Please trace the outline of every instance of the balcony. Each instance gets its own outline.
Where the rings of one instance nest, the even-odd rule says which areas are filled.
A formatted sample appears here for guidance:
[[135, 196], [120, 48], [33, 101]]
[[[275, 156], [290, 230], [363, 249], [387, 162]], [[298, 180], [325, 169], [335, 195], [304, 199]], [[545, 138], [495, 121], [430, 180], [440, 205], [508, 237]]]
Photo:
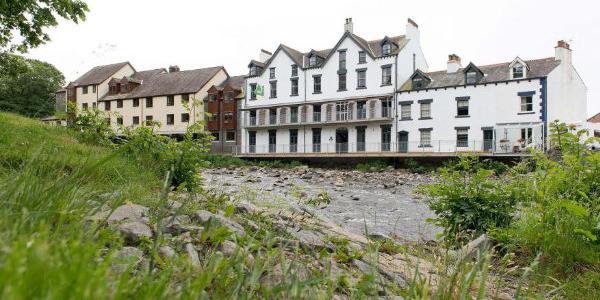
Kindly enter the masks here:
[[391, 108], [389, 107], [382, 107], [382, 118], [390, 118], [391, 116]]
[[251, 126], [256, 126], [257, 124], [257, 122], [256, 117], [251, 117], [250, 116], [248, 125]]
[[298, 115], [296, 114], [291, 114], [290, 117], [290, 123], [298, 123]]
[[357, 119], [359, 120], [363, 120], [367, 118], [367, 112], [366, 108], [361, 108], [357, 109]]
[[276, 125], [277, 123], [277, 116], [275, 115], [270, 115], [269, 118], [269, 125]]
[[321, 112], [313, 112], [313, 122], [321, 122]]

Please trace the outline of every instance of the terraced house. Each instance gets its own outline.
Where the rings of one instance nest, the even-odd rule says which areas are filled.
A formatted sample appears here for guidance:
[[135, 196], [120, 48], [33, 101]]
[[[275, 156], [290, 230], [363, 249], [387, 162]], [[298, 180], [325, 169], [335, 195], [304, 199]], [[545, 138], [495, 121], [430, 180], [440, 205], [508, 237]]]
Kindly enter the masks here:
[[252, 60], [249, 65], [249, 73], [246, 79], [247, 94], [243, 107], [242, 153], [284, 153], [361, 152], [372, 152], [389, 151], [393, 148], [395, 135], [394, 94], [398, 87], [406, 81], [416, 69], [427, 70], [427, 65], [420, 44], [419, 28], [415, 22], [408, 19], [405, 35], [383, 36], [373, 40], [367, 40], [353, 33], [352, 18], [346, 19], [342, 36], [332, 48], [321, 50], [299, 51], [283, 44], [279, 45], [273, 55], [263, 49], [260, 60]]
[[80, 109], [96, 108], [106, 111], [110, 116], [110, 122], [116, 132], [123, 126], [131, 127], [142, 126], [150, 121], [154, 121], [159, 125], [155, 131], [160, 134], [176, 136], [186, 132], [188, 125], [204, 118], [204, 105], [193, 105], [195, 99], [200, 102], [205, 98], [210, 87], [223, 83], [229, 76], [223, 67], [213, 67], [182, 71], [176, 66], [171, 66], [169, 70], [160, 69], [137, 71], [128, 63], [122, 63], [95, 67], [75, 81], [77, 91], [74, 101]]
[[244, 88], [245, 76], [232, 76], [222, 83], [218, 85], [213, 85], [208, 91], [208, 95], [205, 99], [205, 109], [208, 114], [207, 116], [206, 129], [211, 133], [214, 138], [211, 145], [211, 153], [237, 153], [239, 146], [239, 137], [240, 135], [238, 123], [242, 101], [244, 98]]

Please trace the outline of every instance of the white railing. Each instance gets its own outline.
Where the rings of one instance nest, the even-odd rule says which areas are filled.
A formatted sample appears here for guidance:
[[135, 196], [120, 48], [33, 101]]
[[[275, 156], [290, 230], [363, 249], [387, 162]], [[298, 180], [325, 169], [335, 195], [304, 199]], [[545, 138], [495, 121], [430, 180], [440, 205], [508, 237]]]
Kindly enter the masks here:
[[497, 142], [493, 140], [474, 140], [462, 141], [458, 144], [456, 140], [435, 140], [425, 144], [418, 141], [379, 143], [337, 143], [333, 142], [329, 143], [313, 144], [270, 144], [248, 145], [242, 148], [236, 149], [239, 154], [265, 153], [336, 153], [340, 154], [347, 153], [452, 153], [472, 152], [477, 153], [514, 154], [527, 153], [530, 148], [542, 149], [542, 144], [534, 144], [517, 146], [506, 148], [503, 143]]

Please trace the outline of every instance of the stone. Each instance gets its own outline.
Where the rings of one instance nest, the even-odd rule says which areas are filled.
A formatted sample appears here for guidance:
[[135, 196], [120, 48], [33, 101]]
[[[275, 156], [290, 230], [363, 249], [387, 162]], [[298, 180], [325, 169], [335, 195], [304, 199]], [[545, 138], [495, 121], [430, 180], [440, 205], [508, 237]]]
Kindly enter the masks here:
[[121, 249], [115, 253], [114, 258], [114, 262], [112, 266], [113, 269], [118, 272], [124, 272], [130, 267], [136, 268], [140, 265], [144, 258], [144, 253], [136, 247], [132, 247], [126, 246]]
[[236, 243], [233, 242], [228, 240], [224, 240], [220, 245], [220, 249], [222, 253], [226, 256], [231, 256], [235, 253], [237, 248], [238, 248]]
[[198, 254], [198, 253], [192, 243], [189, 243], [185, 244], [184, 248], [189, 258], [190, 262], [194, 267], [198, 267], [202, 265], [201, 264]]
[[186, 227], [185, 224], [189, 224], [191, 221], [190, 217], [186, 215], [181, 215], [173, 217], [168, 217], [160, 221], [160, 226], [161, 230], [166, 233], [175, 234], [181, 233], [186, 231], [190, 231], [190, 228]]
[[141, 222], [133, 221], [134, 222], [129, 222], [118, 225], [119, 230], [124, 237], [129, 241], [134, 243], [145, 237], [148, 238], [152, 238], [153, 234], [151, 228], [147, 225]]
[[343, 187], [345, 183], [343, 179], [341, 177], [337, 177], [333, 183], [336, 187]]
[[247, 213], [245, 214], [257, 212], [259, 211], [258, 207], [251, 203], [247, 202], [239, 202], [234, 204], [235, 206], [235, 210], [233, 210], [237, 213]]
[[484, 251], [490, 244], [489, 239], [486, 234], [482, 234], [476, 239], [471, 241], [462, 247], [460, 251], [460, 255], [462, 259], [475, 259], [480, 251]]
[[176, 254], [175, 250], [169, 246], [161, 246], [160, 248], [159, 246], [158, 253], [159, 255], [164, 258], [170, 258], [175, 256]]
[[169, 209], [173, 210], [177, 210], [181, 208], [182, 207], [182, 203], [174, 200], [168, 200], [168, 205]]
[[107, 219], [108, 224], [114, 224], [123, 221], [134, 221], [141, 222], [147, 224], [149, 219], [145, 218], [149, 208], [139, 205], [135, 204], [125, 204], [127, 205], [122, 205], [115, 209]]
[[245, 231], [243, 227], [239, 224], [223, 216], [214, 214], [208, 211], [200, 210], [195, 213], [195, 219], [201, 223], [204, 224], [208, 223], [211, 219], [215, 220], [218, 224], [226, 227], [233, 232], [241, 236], [245, 236]]
[[312, 249], [315, 248], [324, 248], [325, 244], [322, 239], [323, 234], [315, 231], [302, 229], [298, 231], [294, 229], [287, 229], [288, 233], [298, 239], [300, 245], [304, 247]]
[[370, 232], [368, 236], [370, 239], [382, 241], [383, 240], [392, 240], [392, 238], [387, 235], [384, 234], [379, 232], [372, 232], [371, 234]]
[[353, 196], [355, 195], [351, 196], [351, 200], [355, 201], [359, 201], [361, 199], [357, 196]]

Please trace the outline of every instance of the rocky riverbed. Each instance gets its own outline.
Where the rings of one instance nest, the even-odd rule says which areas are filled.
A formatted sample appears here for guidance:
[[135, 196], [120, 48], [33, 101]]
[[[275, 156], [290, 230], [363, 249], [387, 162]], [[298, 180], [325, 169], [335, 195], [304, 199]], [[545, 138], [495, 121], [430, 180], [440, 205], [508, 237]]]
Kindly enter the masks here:
[[231, 194], [246, 201], [251, 201], [261, 205], [288, 205], [304, 207], [307, 200], [327, 197], [329, 202], [318, 205], [314, 211], [319, 217], [333, 222], [345, 229], [356, 234], [365, 234], [365, 227], [369, 234], [390, 236], [400, 240], [415, 241], [433, 240], [440, 229], [425, 220], [435, 216], [429, 209], [421, 196], [415, 194], [415, 190], [419, 185], [429, 183], [435, 180], [431, 175], [414, 174], [403, 170], [390, 169], [380, 172], [364, 172], [344, 170], [336, 170], [302, 167], [287, 169], [245, 167], [243, 168], [223, 168], [206, 170], [203, 175], [207, 187]]

